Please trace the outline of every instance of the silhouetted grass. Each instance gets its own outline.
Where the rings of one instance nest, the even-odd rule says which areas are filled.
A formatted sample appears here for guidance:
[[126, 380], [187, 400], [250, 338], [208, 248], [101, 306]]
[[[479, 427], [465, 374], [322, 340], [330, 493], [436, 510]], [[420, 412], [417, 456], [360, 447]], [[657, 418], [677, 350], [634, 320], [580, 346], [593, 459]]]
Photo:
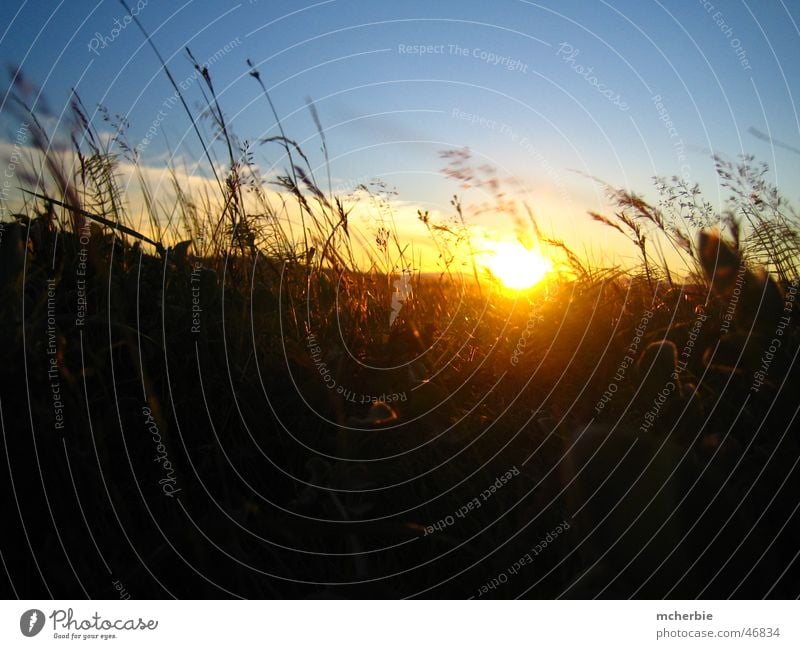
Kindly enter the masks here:
[[[530, 569], [493, 592], [493, 596], [663, 597], [796, 595], [797, 499], [796, 356], [797, 217], [751, 159], [717, 167], [732, 195], [724, 213], [716, 216], [698, 188], [660, 179], [661, 203], [656, 207], [630, 192], [607, 188], [616, 212], [590, 216], [630, 238], [641, 256], [641, 268], [595, 268], [529, 219], [535, 238], [561, 260], [560, 270], [528, 293], [511, 294], [477, 270], [465, 207], [454, 197], [454, 220], [444, 224], [419, 211], [439, 255], [440, 273], [421, 273], [395, 225], [385, 187], [361, 188], [384, 208], [372, 241], [347, 221], [353, 205], [319, 186], [309, 157], [284, 131], [259, 72], [249, 66], [271, 109], [279, 133], [259, 142], [282, 150], [285, 167], [271, 193], [226, 119], [207, 69], [195, 64], [209, 91], [209, 111], [228, 159], [222, 166], [204, 141], [204, 154], [218, 178], [218, 196], [191, 196], [172, 168], [172, 204], [155, 194], [125, 137], [125, 125], [102, 113], [118, 136], [105, 145], [76, 96], [72, 167], [39, 124], [34, 140], [42, 156], [24, 179], [30, 191], [24, 210], [2, 228], [0, 277], [2, 417], [14, 491], [6, 490], [5, 511], [52, 511], [23, 532], [14, 522], [3, 557], [32, 574], [25, 597], [111, 596], [91, 539], [133, 596], [471, 596], [567, 518], [572, 526]], [[121, 160], [131, 164], [143, 192], [149, 229], [134, 229], [119, 177]], [[514, 466], [518, 474], [471, 513], [431, 535], [424, 530], [456, 512]], [[151, 425], [155, 425], [180, 489], [179, 501], [163, 492], [164, 464], [155, 461]], [[389, 319], [393, 285], [411, 270], [413, 291], [394, 321]], [[670, 270], [662, 245], [680, 253], [689, 272]], [[54, 418], [54, 383], [62, 403], [63, 427]], [[764, 354], [778, 336], [782, 342], [764, 372]], [[468, 156], [458, 155], [459, 180], [468, 179]], [[327, 154], [322, 121], [310, 102], [311, 111]], [[676, 384], [649, 419], [661, 389]], [[497, 194], [496, 209], [512, 210], [506, 196]], [[47, 557], [41, 580], [32, 556]], [[288, 225], [299, 214], [302, 233]]]

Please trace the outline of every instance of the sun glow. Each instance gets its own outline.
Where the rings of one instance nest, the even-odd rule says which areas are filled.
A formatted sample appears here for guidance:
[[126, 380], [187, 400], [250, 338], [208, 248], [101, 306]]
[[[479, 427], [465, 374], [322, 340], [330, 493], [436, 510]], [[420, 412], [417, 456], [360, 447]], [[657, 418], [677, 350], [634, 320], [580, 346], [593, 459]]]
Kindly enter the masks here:
[[477, 254], [477, 261], [478, 265], [490, 271], [506, 288], [514, 290], [524, 290], [532, 287], [545, 278], [546, 274], [554, 270], [551, 260], [544, 256], [536, 249], [528, 249], [516, 242], [487, 242], [487, 252]]

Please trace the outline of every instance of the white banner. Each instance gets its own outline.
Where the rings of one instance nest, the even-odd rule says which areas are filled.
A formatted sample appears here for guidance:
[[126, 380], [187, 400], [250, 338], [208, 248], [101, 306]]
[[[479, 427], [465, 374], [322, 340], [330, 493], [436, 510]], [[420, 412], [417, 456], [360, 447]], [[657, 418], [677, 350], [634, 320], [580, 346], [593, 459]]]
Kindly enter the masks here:
[[178, 649], [182, 647], [280, 647], [370, 649], [445, 647], [459, 649], [495, 647], [595, 647], [632, 648], [668, 646], [767, 647], [800, 647], [797, 624], [800, 605], [795, 601], [719, 601], [695, 602], [673, 601], [487, 601], [481, 602], [415, 601], [128, 601], [5, 601], [0, 604], [0, 648], [98, 646]]

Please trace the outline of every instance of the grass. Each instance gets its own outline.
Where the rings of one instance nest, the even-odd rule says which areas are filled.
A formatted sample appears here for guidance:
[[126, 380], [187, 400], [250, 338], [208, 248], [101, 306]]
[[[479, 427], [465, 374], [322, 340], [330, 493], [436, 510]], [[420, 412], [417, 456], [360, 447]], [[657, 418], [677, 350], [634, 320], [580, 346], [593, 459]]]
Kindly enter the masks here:
[[[752, 158], [716, 164], [731, 197], [719, 215], [696, 187], [675, 179], [657, 179], [658, 205], [627, 191], [606, 187], [615, 212], [589, 215], [630, 239], [642, 259], [639, 268], [596, 268], [539, 228], [530, 211], [505, 197], [487, 169], [473, 169], [467, 151], [444, 152], [449, 175], [494, 191], [492, 209], [512, 214], [521, 236], [535, 237], [558, 261], [558, 271], [529, 293], [509, 294], [476, 267], [467, 209], [454, 196], [452, 221], [436, 223], [426, 211], [418, 213], [439, 256], [439, 273], [422, 274], [394, 222], [391, 190], [380, 184], [360, 187], [375, 213], [373, 240], [347, 220], [354, 206], [330, 190], [330, 169], [315, 169], [299, 145], [286, 134], [258, 69], [250, 69], [274, 117], [277, 133], [257, 143], [280, 148], [285, 167], [271, 192], [253, 161], [253, 145], [235, 138], [206, 68], [194, 63], [206, 87], [216, 146], [196, 130], [219, 194], [191, 195], [172, 168], [172, 203], [149, 186], [122, 119], [99, 113], [117, 136], [104, 141], [76, 95], [71, 168], [35, 115], [25, 112], [41, 154], [20, 178], [29, 186], [24, 208], [2, 229], [0, 402], [10, 481], [3, 500], [9, 526], [4, 561], [30, 576], [20, 596], [112, 597], [112, 579], [120, 579], [132, 597], [473, 596], [566, 520], [572, 525], [527, 567], [486, 596], [587, 597], [796, 596], [797, 498], [796, 370], [798, 218]], [[142, 189], [148, 228], [135, 227], [120, 179], [122, 163], [131, 165]], [[390, 325], [391, 290], [403, 271], [412, 271], [413, 295]], [[454, 516], [513, 467], [518, 474], [463, 516]], [[328, 152], [320, 117], [310, 101], [327, 162]], [[764, 370], [765, 355], [779, 336], [781, 343]], [[450, 517], [455, 521], [427, 535], [425, 529]], [[685, 268], [669, 268], [676, 254]], [[289, 225], [298, 214], [302, 231]]]

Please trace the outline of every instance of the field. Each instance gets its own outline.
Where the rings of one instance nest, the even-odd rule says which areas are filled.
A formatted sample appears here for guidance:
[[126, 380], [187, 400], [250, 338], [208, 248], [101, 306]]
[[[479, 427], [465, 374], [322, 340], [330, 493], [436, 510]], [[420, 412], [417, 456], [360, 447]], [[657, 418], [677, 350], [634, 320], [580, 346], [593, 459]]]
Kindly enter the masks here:
[[[283, 131], [266, 143], [283, 151], [286, 173], [269, 190], [224, 118], [206, 69], [209, 114], [229, 155], [214, 195], [192, 195], [175, 175], [170, 204], [144, 191], [150, 228], [133, 228], [118, 167], [138, 162], [119, 122], [111, 144], [100, 137], [77, 97], [72, 106], [76, 124], [70, 165], [22, 96], [17, 107], [41, 153], [17, 173], [27, 193], [21, 210], [0, 228], [0, 412], [3, 434], [3, 561], [10, 594], [26, 598], [303, 597], [650, 598], [796, 597], [800, 574], [797, 402], [799, 336], [797, 299], [800, 219], [753, 159], [716, 162], [729, 199], [722, 211], [676, 177], [659, 181], [659, 202], [607, 186], [613, 212], [587, 215], [628, 237], [641, 262], [637, 267], [597, 268], [543, 230], [523, 205], [517, 205], [518, 230], [532, 236], [552, 270], [528, 290], [512, 290], [474, 259], [467, 207], [453, 198], [453, 219], [438, 222], [419, 210], [440, 265], [422, 272], [393, 224], [385, 185], [359, 187], [362, 201], [375, 201], [386, 217], [359, 233], [348, 221], [353, 197], [331, 193], [298, 145]], [[450, 174], [474, 181], [467, 152], [444, 152]], [[303, 220], [301, 230], [287, 228], [288, 212]], [[670, 265], [677, 254], [689, 271]]]

